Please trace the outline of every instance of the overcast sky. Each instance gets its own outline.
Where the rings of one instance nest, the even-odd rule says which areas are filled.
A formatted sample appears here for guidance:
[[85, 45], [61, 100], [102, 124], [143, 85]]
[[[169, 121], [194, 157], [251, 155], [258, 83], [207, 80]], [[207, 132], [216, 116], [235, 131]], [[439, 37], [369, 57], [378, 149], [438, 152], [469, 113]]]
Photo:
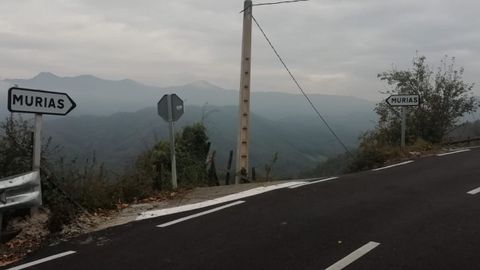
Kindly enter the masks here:
[[[244, 4], [242, 0], [29, 0], [0, 0], [0, 78], [29, 78], [44, 70], [63, 76], [90, 74], [109, 79], [131, 79], [160, 86], [177, 85], [198, 80], [205, 80], [225, 88], [238, 89], [242, 16], [239, 12]], [[443, 55], [456, 56], [458, 66], [465, 67], [465, 80], [477, 83], [480, 72], [480, 32], [477, 28], [480, 24], [480, 2], [469, 0], [446, 1], [441, 0], [311, 0], [303, 3], [255, 7], [254, 14], [306, 90], [311, 93], [350, 95], [375, 100], [382, 98], [381, 92], [387, 87], [375, 77], [380, 72], [391, 69], [393, 65], [399, 68], [409, 68], [416, 52], [427, 57], [431, 64], [437, 66]], [[270, 91], [297, 92], [285, 71], [278, 62], [258, 30], [254, 26], [253, 43], [252, 91]], [[480, 94], [477, 86], [475, 94]]]

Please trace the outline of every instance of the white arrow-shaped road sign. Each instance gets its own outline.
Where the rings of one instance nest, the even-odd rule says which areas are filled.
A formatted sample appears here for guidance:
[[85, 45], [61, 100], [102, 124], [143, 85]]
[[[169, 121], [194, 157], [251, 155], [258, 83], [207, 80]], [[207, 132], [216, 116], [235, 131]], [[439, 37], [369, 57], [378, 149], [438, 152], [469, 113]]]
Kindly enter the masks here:
[[386, 99], [386, 102], [391, 106], [418, 106], [420, 102], [420, 99], [419, 95], [392, 95]]
[[76, 107], [75, 102], [65, 93], [47, 91], [41, 90], [13, 87], [9, 89], [8, 96], [8, 108], [10, 112], [45, 114], [56, 115], [66, 115]]

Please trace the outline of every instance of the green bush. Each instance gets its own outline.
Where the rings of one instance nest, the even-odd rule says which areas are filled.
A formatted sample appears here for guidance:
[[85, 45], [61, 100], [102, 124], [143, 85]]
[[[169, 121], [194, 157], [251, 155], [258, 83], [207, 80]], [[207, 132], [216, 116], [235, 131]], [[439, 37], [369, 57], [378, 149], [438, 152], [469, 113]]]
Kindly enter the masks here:
[[[202, 124], [198, 123], [191, 126], [188, 126], [176, 134], [176, 153], [177, 177], [179, 186], [185, 187], [204, 186], [209, 184], [206, 163], [210, 146], [205, 128]], [[171, 157], [170, 146], [168, 142], [160, 141], [151, 149], [138, 156], [135, 166], [135, 170], [130, 177], [136, 178], [141, 182], [149, 182], [154, 189], [162, 190], [171, 188]]]

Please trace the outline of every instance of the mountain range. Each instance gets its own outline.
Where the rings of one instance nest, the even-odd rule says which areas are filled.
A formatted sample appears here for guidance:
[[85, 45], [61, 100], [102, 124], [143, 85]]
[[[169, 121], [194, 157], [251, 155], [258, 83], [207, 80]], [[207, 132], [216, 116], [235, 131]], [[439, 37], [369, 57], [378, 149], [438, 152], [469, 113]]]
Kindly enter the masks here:
[[[225, 89], [204, 81], [199, 81], [180, 86], [164, 87], [149, 86], [130, 80], [104, 80], [91, 75], [84, 75], [73, 77], [63, 77], [44, 72], [30, 79], [7, 79], [0, 82], [0, 115], [4, 116], [8, 114], [6, 110], [7, 89], [14, 84], [23, 87], [68, 93], [77, 102], [77, 108], [66, 117], [47, 116], [43, 134], [52, 137], [54, 144], [62, 145], [65, 155], [73, 157], [87, 156], [95, 152], [97, 158], [113, 170], [120, 170], [131, 165], [137, 155], [152, 146], [155, 141], [167, 139], [168, 130], [167, 125], [157, 114], [156, 103], [165, 93], [175, 93], [185, 101], [185, 114], [176, 124], [178, 128], [197, 122], [202, 122], [206, 125], [213, 149], [217, 151], [217, 167], [224, 170], [229, 151], [235, 149], [238, 112], [238, 91]], [[252, 92], [251, 117], [251, 165], [261, 169], [278, 151], [279, 159], [273, 170], [278, 177], [294, 177], [302, 171], [309, 169], [328, 157], [343, 153], [343, 149], [323, 124], [302, 95], [276, 92]], [[354, 97], [311, 94], [310, 98], [346, 145], [351, 148], [355, 147], [360, 134], [373, 126], [376, 121], [373, 102]]]

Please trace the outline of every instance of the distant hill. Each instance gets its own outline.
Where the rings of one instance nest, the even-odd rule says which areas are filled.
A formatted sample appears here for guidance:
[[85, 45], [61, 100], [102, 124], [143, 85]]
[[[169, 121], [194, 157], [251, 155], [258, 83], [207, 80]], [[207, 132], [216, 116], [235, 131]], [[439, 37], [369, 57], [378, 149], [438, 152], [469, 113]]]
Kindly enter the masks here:
[[[1, 114], [6, 114], [6, 91], [10, 85], [15, 84], [23, 87], [67, 92], [76, 102], [78, 106], [68, 117], [49, 117], [45, 127], [45, 134], [52, 136], [57, 144], [63, 145], [69, 154], [81, 156], [95, 151], [99, 159], [105, 161], [109, 167], [117, 169], [130, 165], [138, 153], [152, 146], [155, 139], [167, 139], [167, 125], [157, 114], [155, 106], [157, 102], [164, 94], [174, 92], [184, 99], [186, 107], [186, 113], [178, 123], [180, 127], [203, 119], [208, 128], [209, 135], [218, 154], [219, 168], [224, 168], [229, 150], [234, 149], [236, 140], [238, 91], [223, 89], [204, 81], [200, 81], [185, 85], [164, 88], [145, 85], [131, 80], [121, 80], [117, 81], [105, 80], [89, 75], [73, 77], [59, 77], [50, 73], [41, 73], [31, 79], [9, 79], [0, 83], [0, 102], [5, 105], [1, 107]], [[251, 166], [262, 167], [272, 157], [275, 152], [279, 152], [279, 159], [276, 170], [278, 174], [284, 177], [294, 176], [303, 170], [314, 167], [319, 161], [344, 151], [328, 132], [301, 95], [271, 92], [252, 92]], [[353, 97], [312, 94], [311, 99], [349, 147], [356, 147], [358, 135], [376, 123], [376, 117], [373, 111], [374, 103]]]
[[[236, 106], [238, 102], [238, 91], [224, 89], [204, 81], [200, 81], [180, 86], [162, 87], [149, 86], [130, 80], [120, 80], [116, 81], [100, 79], [91, 75], [84, 75], [73, 77], [60, 77], [51, 73], [43, 72], [30, 79], [6, 79], [0, 86], [0, 99], [5, 105], [7, 85], [15, 84], [24, 87], [66, 92], [77, 102], [78, 106], [71, 115], [108, 115], [118, 112], [134, 112], [150, 106], [156, 106], [156, 102], [166, 93], [176, 92], [184, 101], [186, 105], [195, 105], [202, 106], [207, 103], [216, 106]], [[252, 111], [269, 119], [277, 119], [292, 116], [296, 118], [305, 115], [315, 115], [305, 101], [304, 97], [298, 94], [294, 94], [271, 92], [252, 92], [252, 102], [251, 107]], [[311, 94], [310, 97], [313, 102], [326, 117], [348, 117], [360, 113], [366, 119], [374, 119], [373, 108], [374, 104], [372, 102], [354, 97]]]

